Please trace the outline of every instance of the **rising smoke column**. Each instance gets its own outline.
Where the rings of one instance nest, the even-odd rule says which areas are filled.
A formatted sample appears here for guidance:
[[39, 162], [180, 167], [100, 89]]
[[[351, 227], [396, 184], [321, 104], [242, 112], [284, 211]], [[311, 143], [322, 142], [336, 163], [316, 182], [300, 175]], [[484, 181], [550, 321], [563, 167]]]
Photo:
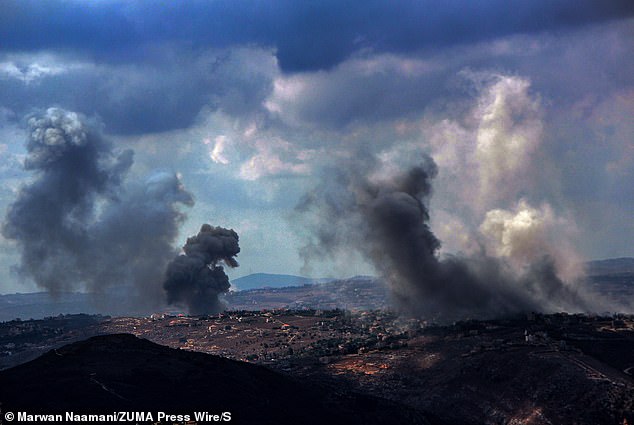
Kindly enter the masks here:
[[322, 182], [301, 201], [297, 209], [313, 218], [312, 232], [313, 240], [302, 252], [305, 258], [335, 256], [346, 251], [357, 251], [370, 261], [390, 286], [396, 304], [404, 313], [447, 320], [471, 316], [492, 317], [527, 311], [585, 310], [589, 307], [584, 297], [557, 276], [552, 258], [546, 255], [524, 267], [520, 274], [504, 260], [488, 256], [484, 252], [467, 257], [455, 256], [440, 260], [437, 254], [441, 244], [429, 227], [428, 201], [431, 194], [431, 181], [438, 171], [431, 157], [424, 157], [420, 165], [411, 168], [402, 173], [383, 178], [376, 177], [377, 162], [369, 155], [359, 155], [355, 161], [349, 161], [325, 173]]
[[[390, 285], [396, 301], [403, 310], [416, 314], [458, 317], [469, 315], [493, 316], [527, 310], [548, 311], [604, 311], [609, 306], [597, 296], [588, 296], [580, 277], [582, 260], [575, 250], [573, 240], [576, 229], [571, 214], [557, 214], [547, 200], [558, 199], [552, 173], [545, 171], [542, 147], [544, 113], [539, 96], [530, 93], [530, 80], [516, 76], [482, 73], [473, 76], [480, 93], [474, 106], [464, 117], [455, 121], [444, 119], [432, 125], [426, 122], [424, 142], [414, 145], [396, 146], [375, 156], [366, 148], [324, 173], [320, 185], [298, 206], [312, 218], [313, 239], [303, 251], [304, 258], [322, 257], [351, 258], [350, 252], [357, 252], [370, 261]], [[435, 203], [435, 224], [462, 254], [439, 259], [440, 243], [429, 227], [430, 180], [438, 173], [434, 162], [440, 164], [440, 202]], [[420, 167], [399, 165], [410, 161], [413, 152], [432, 151], [434, 161], [424, 158]], [[418, 177], [418, 189], [412, 191], [412, 175]]]
[[[20, 272], [54, 295], [66, 291], [82, 290], [103, 295], [109, 287], [120, 287], [135, 308], [153, 308], [164, 303], [160, 284], [165, 266], [175, 253], [172, 245], [184, 216], [177, 208], [178, 204], [193, 205], [193, 199], [173, 173], [156, 173], [144, 181], [123, 185], [124, 176], [133, 164], [133, 151], [127, 149], [117, 154], [110, 143], [83, 117], [75, 113], [52, 107], [44, 113], [28, 120], [29, 132], [26, 146], [28, 154], [24, 167], [33, 173], [33, 179], [20, 190], [15, 201], [8, 209], [2, 229], [3, 236], [16, 242], [21, 255]], [[98, 296], [100, 301], [108, 297]]]
[[223, 263], [230, 267], [237, 267], [238, 263], [234, 257], [240, 252], [238, 235], [235, 231], [219, 227], [214, 227], [208, 224], [204, 224], [197, 235], [188, 238], [186, 243], [183, 247], [184, 254], [178, 256], [168, 265], [163, 286], [167, 294], [167, 303], [187, 306], [190, 314], [198, 315], [214, 313], [224, 310], [224, 306], [217, 296], [226, 292], [230, 289], [229, 279], [220, 263]]

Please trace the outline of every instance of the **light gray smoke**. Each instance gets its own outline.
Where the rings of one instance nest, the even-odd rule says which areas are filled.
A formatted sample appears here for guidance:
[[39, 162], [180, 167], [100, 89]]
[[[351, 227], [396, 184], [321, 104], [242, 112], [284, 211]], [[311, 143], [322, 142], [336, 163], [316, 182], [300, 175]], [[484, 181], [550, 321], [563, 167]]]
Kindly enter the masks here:
[[361, 154], [355, 161], [349, 161], [333, 170], [327, 170], [320, 185], [303, 198], [297, 210], [313, 217], [312, 240], [304, 249], [302, 255], [306, 258], [335, 256], [344, 251], [356, 250], [369, 260], [388, 283], [397, 306], [405, 313], [444, 320], [468, 317], [496, 317], [527, 311], [551, 311], [563, 309], [570, 311], [587, 311], [590, 307], [584, 296], [558, 278], [552, 259], [547, 255], [531, 264], [519, 274], [503, 260], [488, 256], [484, 253], [469, 257], [453, 256], [440, 260], [437, 254], [441, 244], [429, 227], [428, 199], [431, 195], [431, 181], [438, 171], [431, 157], [424, 157], [421, 164], [398, 175], [383, 179], [371, 178], [377, 166], [375, 159]]
[[237, 267], [238, 264], [234, 257], [240, 252], [238, 235], [235, 231], [219, 227], [214, 227], [208, 224], [204, 224], [197, 235], [188, 238], [183, 248], [184, 254], [178, 256], [168, 265], [165, 280], [163, 286], [167, 294], [168, 303], [186, 306], [190, 314], [198, 315], [215, 313], [224, 310], [224, 306], [217, 296], [226, 292], [230, 289], [229, 279], [220, 263], [224, 263], [230, 267]]
[[127, 150], [116, 154], [112, 146], [86, 119], [75, 113], [51, 107], [42, 115], [30, 119], [25, 168], [33, 173], [32, 181], [21, 188], [15, 201], [8, 209], [2, 229], [3, 236], [16, 242], [21, 254], [20, 272], [53, 294], [76, 290], [84, 290], [102, 295], [94, 298], [107, 301], [108, 288], [119, 287], [133, 308], [149, 310], [165, 303], [160, 285], [165, 266], [175, 254], [172, 245], [184, 216], [177, 208], [179, 204], [193, 206], [193, 198], [184, 188], [177, 176], [171, 173], [156, 173], [142, 183], [134, 183], [124, 187], [123, 182], [126, 173], [133, 163], [133, 151]]

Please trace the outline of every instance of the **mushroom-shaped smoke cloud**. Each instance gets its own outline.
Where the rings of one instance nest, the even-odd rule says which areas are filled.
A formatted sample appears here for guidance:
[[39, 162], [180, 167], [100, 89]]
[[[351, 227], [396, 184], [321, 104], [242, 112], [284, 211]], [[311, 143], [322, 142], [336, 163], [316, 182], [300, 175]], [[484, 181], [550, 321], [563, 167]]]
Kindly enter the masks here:
[[176, 257], [167, 267], [166, 278], [163, 285], [167, 295], [168, 303], [186, 306], [191, 314], [209, 314], [221, 311], [225, 308], [217, 296], [228, 291], [230, 287], [229, 279], [220, 263], [224, 262], [228, 267], [237, 267], [238, 264], [234, 257], [240, 252], [238, 235], [235, 231], [219, 227], [214, 227], [208, 224], [204, 224], [197, 235], [188, 238], [183, 248], [184, 254]]

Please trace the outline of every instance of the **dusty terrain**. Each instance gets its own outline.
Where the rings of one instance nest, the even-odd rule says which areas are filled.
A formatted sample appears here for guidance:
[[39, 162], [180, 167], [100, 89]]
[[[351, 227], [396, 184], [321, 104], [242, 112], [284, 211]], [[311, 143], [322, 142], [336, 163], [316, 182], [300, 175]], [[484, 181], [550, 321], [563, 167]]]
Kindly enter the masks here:
[[[266, 366], [293, 377], [395, 401], [416, 409], [436, 423], [595, 424], [613, 424], [632, 423], [634, 407], [634, 318], [628, 316], [602, 317], [563, 314], [549, 315], [534, 314], [507, 320], [467, 321], [445, 326], [400, 318], [386, 311], [357, 312], [309, 310], [301, 311], [275, 310], [261, 312], [239, 311], [211, 316], [197, 317], [158, 315], [142, 318], [115, 318], [84, 316], [67, 316], [41, 321], [9, 322], [0, 325], [0, 344], [5, 352], [2, 360], [5, 367], [51, 347], [92, 334], [129, 332], [157, 343], [179, 349], [209, 353]], [[7, 340], [23, 341], [7, 348]]]

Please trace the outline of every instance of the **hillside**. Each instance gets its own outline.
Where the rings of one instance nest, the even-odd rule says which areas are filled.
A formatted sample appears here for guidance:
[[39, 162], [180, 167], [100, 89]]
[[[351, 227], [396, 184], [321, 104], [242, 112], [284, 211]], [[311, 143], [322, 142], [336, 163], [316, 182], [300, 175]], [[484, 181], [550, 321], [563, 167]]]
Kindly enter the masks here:
[[386, 400], [349, 393], [336, 393], [316, 385], [307, 385], [263, 367], [206, 354], [168, 348], [128, 334], [114, 334], [95, 337], [53, 350], [33, 361], [0, 372], [0, 398], [4, 411], [21, 409], [49, 413], [69, 411], [92, 414], [125, 411], [165, 412], [175, 414], [186, 414], [201, 410], [213, 413], [231, 412], [231, 423], [248, 424], [371, 424], [428, 423], [411, 409]]
[[[373, 309], [386, 307], [389, 303], [389, 293], [379, 279], [367, 276], [360, 276], [344, 279], [315, 279], [292, 275], [257, 273], [232, 280], [232, 285], [235, 290], [226, 295], [225, 299], [230, 310], [292, 307], [297, 308], [309, 307], [314, 308]], [[62, 293], [55, 299], [45, 292], [33, 293], [0, 295], [0, 322], [16, 319], [39, 319], [44, 317], [77, 313], [132, 316], [148, 315], [157, 311], [144, 311], [128, 302], [125, 294], [117, 293], [108, 295], [115, 301], [103, 306], [96, 305], [96, 298], [84, 293]], [[617, 258], [586, 262], [589, 285], [598, 293], [613, 301], [618, 305], [629, 302], [634, 294], [634, 258]], [[165, 311], [176, 311], [165, 307]]]

